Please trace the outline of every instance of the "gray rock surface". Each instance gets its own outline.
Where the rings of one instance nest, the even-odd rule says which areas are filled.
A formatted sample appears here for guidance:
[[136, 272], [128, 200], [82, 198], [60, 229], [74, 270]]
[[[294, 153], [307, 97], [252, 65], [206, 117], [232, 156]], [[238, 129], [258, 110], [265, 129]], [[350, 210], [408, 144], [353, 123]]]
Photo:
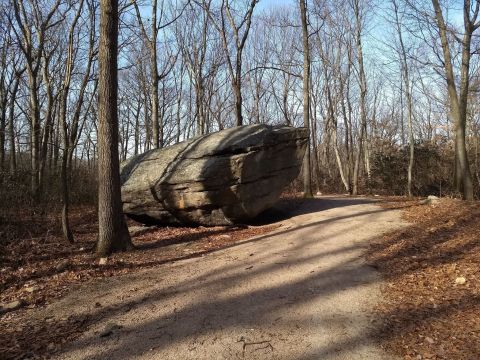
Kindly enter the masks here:
[[130, 226], [129, 228], [128, 226], [129, 233], [131, 237], [135, 237], [143, 235], [147, 233], [152, 230], [152, 227], [144, 226]]
[[307, 144], [308, 137], [306, 129], [281, 126], [249, 125], [225, 130], [191, 139], [181, 143], [161, 149], [151, 150], [124, 162], [121, 169], [123, 210], [129, 217], [146, 224], [197, 224], [210, 226], [231, 224], [244, 221], [255, 216], [274, 204], [286, 186], [298, 176]]

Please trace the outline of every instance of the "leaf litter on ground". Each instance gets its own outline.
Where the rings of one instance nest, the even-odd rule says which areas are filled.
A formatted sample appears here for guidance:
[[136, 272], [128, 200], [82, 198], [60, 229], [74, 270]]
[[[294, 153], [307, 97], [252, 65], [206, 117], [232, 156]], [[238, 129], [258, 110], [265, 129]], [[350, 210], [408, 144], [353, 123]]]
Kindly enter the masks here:
[[444, 198], [434, 204], [422, 204], [419, 200], [390, 199], [382, 205], [387, 209], [403, 208], [403, 216], [410, 224], [407, 228], [379, 237], [370, 247], [368, 257], [370, 262], [383, 273], [385, 284], [383, 288], [384, 301], [376, 309], [377, 315], [384, 320], [377, 334], [380, 342], [386, 349], [400, 355], [405, 359], [480, 359], [480, 203]]

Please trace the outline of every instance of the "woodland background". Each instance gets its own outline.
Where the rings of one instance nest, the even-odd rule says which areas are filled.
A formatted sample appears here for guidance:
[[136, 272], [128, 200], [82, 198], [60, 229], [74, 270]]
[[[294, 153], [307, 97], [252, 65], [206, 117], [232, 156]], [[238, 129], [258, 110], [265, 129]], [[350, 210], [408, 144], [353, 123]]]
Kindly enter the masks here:
[[[393, 0], [388, 1], [354, 0], [345, 1], [313, 0], [306, 3], [308, 46], [311, 149], [310, 164], [314, 192], [409, 195], [450, 195], [458, 195], [463, 191], [458, 179], [458, 119], [451, 107], [455, 95], [460, 105], [465, 104], [463, 134], [475, 198], [480, 195], [480, 143], [478, 2], [452, 2]], [[256, 123], [304, 126], [304, 54], [300, 10], [296, 2], [261, 0], [184, 0], [126, 0], [120, 2], [119, 83], [120, 160], [153, 148], [162, 147], [199, 135], [238, 125]], [[68, 205], [96, 204], [97, 110], [99, 2], [94, 0], [2, 0], [0, 7], [0, 205], [3, 221], [16, 216], [21, 209], [36, 215], [62, 211], [68, 218]], [[448, 84], [457, 89], [453, 96]]]

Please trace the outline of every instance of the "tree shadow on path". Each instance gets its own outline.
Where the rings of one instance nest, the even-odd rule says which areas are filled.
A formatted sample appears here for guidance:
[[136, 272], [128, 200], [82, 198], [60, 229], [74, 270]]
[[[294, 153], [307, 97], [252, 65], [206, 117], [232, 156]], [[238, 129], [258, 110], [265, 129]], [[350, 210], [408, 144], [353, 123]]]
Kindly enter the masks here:
[[[87, 337], [76, 343], [72, 349], [98, 349], [88, 355], [89, 359], [102, 359], [113, 356], [117, 359], [132, 359], [146, 355], [150, 349], [170, 349], [187, 344], [193, 349], [190, 358], [208, 358], [208, 354], [202, 352], [203, 345], [215, 339], [224, 345], [225, 352], [212, 354], [210, 358], [232, 358], [246, 356], [250, 358], [314, 358], [312, 354], [325, 358], [333, 358], [344, 351], [346, 355], [367, 345], [373, 329], [355, 329], [355, 318], [365, 316], [360, 311], [349, 314], [343, 313], [337, 318], [329, 311], [320, 311], [313, 320], [310, 313], [299, 310], [316, 301], [341, 299], [342, 295], [378, 282], [378, 277], [375, 271], [364, 264], [361, 258], [365, 244], [360, 241], [342, 245], [339, 241], [343, 233], [361, 233], [361, 227], [374, 222], [378, 215], [391, 210], [370, 207], [367, 212], [360, 209], [341, 216], [324, 219], [233, 245], [245, 248], [247, 253], [257, 242], [256, 252], [251, 255], [242, 255], [220, 266], [214, 264], [214, 258], [204, 258], [212, 264], [212, 269], [176, 281], [173, 287], [155, 289], [137, 299], [134, 306], [138, 314], [135, 324], [129, 323], [118, 335], [106, 340], [108, 346], [103, 347], [103, 341], [94, 337]], [[337, 339], [331, 344], [315, 344], [307, 330], [316, 323], [321, 331], [337, 333], [345, 326], [353, 327], [353, 331]], [[363, 204], [369, 200], [333, 199], [321, 205], [321, 200], [311, 200], [310, 208], [331, 209], [335, 207]], [[286, 236], [294, 231], [299, 240], [276, 248], [272, 242], [280, 236]], [[295, 333], [302, 334], [290, 348], [291, 352], [275, 353], [278, 346], [285, 351], [283, 344]], [[122, 314], [126, 305], [122, 305], [106, 315], [108, 320]], [[250, 286], [254, 280], [271, 279], [260, 287]], [[328, 226], [341, 220], [345, 224], [338, 230]], [[271, 327], [271, 335], [259, 330], [250, 332], [249, 329], [259, 329]], [[326, 257], [336, 259], [329, 266], [323, 267]], [[290, 278], [280, 281], [279, 276], [295, 274]], [[155, 316], [145, 316], [145, 310], [154, 311]], [[319, 227], [327, 229], [325, 234], [319, 234]], [[362, 299], [352, 298], [354, 302], [362, 303]], [[317, 247], [325, 243], [324, 251]], [[245, 348], [245, 343], [252, 343], [251, 347]], [[268, 342], [270, 346], [260, 350]], [[242, 284], [245, 291], [239, 290]], [[308, 210], [299, 212], [308, 214]]]

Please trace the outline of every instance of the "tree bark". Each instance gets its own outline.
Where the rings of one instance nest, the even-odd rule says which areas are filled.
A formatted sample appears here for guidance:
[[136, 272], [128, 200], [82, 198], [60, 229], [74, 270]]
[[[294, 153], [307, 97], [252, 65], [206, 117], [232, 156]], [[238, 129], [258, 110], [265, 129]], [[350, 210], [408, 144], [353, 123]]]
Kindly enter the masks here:
[[[401, 66], [403, 74], [402, 75], [405, 87], [405, 94], [407, 102], [408, 129], [409, 133], [408, 135], [409, 141], [409, 162], [407, 174], [407, 193], [409, 197], [413, 197], [412, 190], [413, 167], [414, 163], [414, 144], [413, 125], [412, 121], [413, 117], [413, 104], [410, 86], [410, 77], [405, 46], [403, 40], [402, 30], [398, 14], [398, 6], [395, 0], [392, 1], [395, 14], [395, 20], [398, 36], [400, 46]], [[403, 119], [402, 121], [402, 135], [403, 133]]]
[[242, 126], [243, 124], [242, 104], [243, 100], [242, 99], [241, 86], [240, 77], [238, 76], [236, 81], [233, 86], [234, 93], [235, 97], [235, 106], [236, 122], [236, 126]]
[[15, 131], [14, 119], [15, 117], [15, 103], [20, 81], [20, 76], [17, 72], [14, 82], [11, 94], [11, 97], [9, 107], [9, 133], [10, 149], [9, 166], [10, 170], [10, 174], [15, 174], [17, 166], [16, 161]]
[[100, 33], [99, 56], [99, 89], [98, 110], [99, 114], [98, 145], [99, 149], [98, 160], [98, 179], [99, 183], [98, 198], [99, 207], [98, 211], [99, 231], [97, 247], [97, 254], [102, 257], [116, 251], [126, 251], [133, 247], [125, 220], [122, 211], [119, 169], [118, 138], [118, 124], [117, 103], [118, 89], [117, 66], [118, 36], [118, 0], [101, 0], [100, 7]]
[[39, 195], [39, 167], [40, 137], [41, 133], [40, 122], [40, 117], [39, 102], [38, 100], [36, 74], [33, 74], [31, 70], [29, 70], [29, 74], [30, 104], [30, 111], [29, 115], [30, 119], [30, 127], [31, 131], [30, 135], [31, 139], [31, 194], [35, 202], [38, 199]]
[[[303, 51], [303, 115], [304, 125], [308, 130], [309, 135], [310, 133], [310, 62], [309, 39], [308, 30], [306, 0], [300, 0], [300, 11], [302, 27]], [[304, 197], [309, 198], [313, 197], [312, 191], [311, 180], [310, 144], [310, 138], [308, 141], [303, 164], [303, 175]]]
[[5, 155], [6, 133], [6, 116], [7, 112], [8, 92], [8, 88], [6, 84], [6, 53], [6, 49], [4, 49], [0, 63], [2, 74], [1, 72], [0, 79], [0, 169], [4, 169]]
[[478, 3], [474, 18], [470, 20], [470, 0], [464, 0], [464, 35], [461, 43], [462, 47], [461, 79], [460, 82], [460, 93], [458, 95], [448, 39], [447, 28], [444, 19], [442, 10], [438, 0], [431, 0], [435, 11], [435, 18], [438, 27], [444, 58], [443, 64], [447, 82], [447, 87], [450, 105], [450, 114], [455, 123], [455, 182], [457, 190], [462, 194], [462, 198], [466, 200], [473, 200], [474, 195], [473, 188], [473, 183], [469, 165], [466, 144], [466, 130], [467, 108], [469, 85], [469, 72], [471, 52], [471, 40], [473, 32], [479, 27], [475, 23], [478, 13]]
[[355, 23], [356, 29], [356, 42], [359, 70], [360, 96], [360, 132], [357, 147], [357, 152], [355, 156], [355, 161], [353, 175], [353, 184], [352, 195], [358, 195], [358, 182], [361, 158], [362, 153], [367, 121], [366, 106], [367, 86], [363, 58], [363, 51], [361, 37], [361, 17], [359, 0], [354, 0]]
[[[152, 86], [151, 84], [152, 90], [152, 111], [151, 118], [152, 116], [153, 138], [153, 144], [154, 148], [160, 148], [161, 141], [160, 136], [159, 111], [159, 82], [158, 78], [159, 78], [157, 66], [156, 61], [156, 56], [152, 55]], [[155, 47], [155, 54], [156, 52], [156, 45]]]

